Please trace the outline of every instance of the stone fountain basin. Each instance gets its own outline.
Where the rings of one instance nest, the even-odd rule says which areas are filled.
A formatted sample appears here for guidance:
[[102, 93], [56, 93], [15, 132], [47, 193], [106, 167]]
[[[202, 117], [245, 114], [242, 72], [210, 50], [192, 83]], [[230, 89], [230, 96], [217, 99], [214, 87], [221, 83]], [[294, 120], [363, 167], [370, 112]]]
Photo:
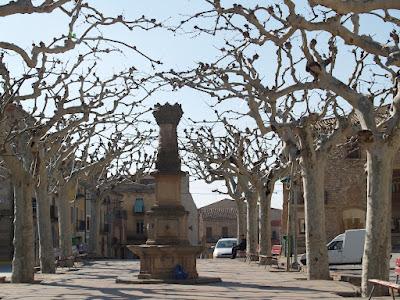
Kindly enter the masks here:
[[138, 277], [140, 279], [173, 279], [173, 270], [178, 264], [183, 267], [184, 271], [188, 273], [188, 279], [193, 279], [198, 277], [196, 269], [196, 258], [202, 251], [202, 246], [180, 245], [146, 245], [128, 245], [127, 248], [140, 257], [140, 273]]

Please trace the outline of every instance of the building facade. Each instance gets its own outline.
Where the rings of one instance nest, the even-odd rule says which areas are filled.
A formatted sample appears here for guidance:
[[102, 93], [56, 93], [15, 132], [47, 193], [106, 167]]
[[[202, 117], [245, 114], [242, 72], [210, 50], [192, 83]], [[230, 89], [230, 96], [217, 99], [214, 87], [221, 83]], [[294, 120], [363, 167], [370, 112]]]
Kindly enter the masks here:
[[[325, 173], [325, 191], [324, 195], [325, 209], [326, 230], [327, 242], [339, 234], [348, 229], [352, 229], [365, 228], [366, 210], [366, 175], [365, 171], [366, 155], [355, 146], [351, 148], [341, 147], [337, 147], [328, 157], [327, 167]], [[396, 248], [400, 247], [400, 156], [397, 157], [393, 165], [392, 192], [392, 215], [387, 217], [392, 219], [392, 247]], [[305, 252], [305, 229], [304, 206], [304, 200], [301, 192], [297, 200], [297, 223], [296, 221], [298, 252]], [[284, 203], [282, 224], [286, 224], [287, 220], [287, 202], [289, 193], [284, 184], [283, 203]]]
[[[214, 245], [220, 238], [231, 237], [237, 237], [237, 214], [238, 212], [236, 202], [231, 199], [224, 199], [203, 207], [199, 209], [199, 238], [205, 241], [207, 246]], [[282, 211], [279, 209], [271, 208], [271, 216], [272, 242], [279, 245], [281, 233], [281, 215]], [[243, 220], [246, 220], [246, 216], [244, 216]]]
[[[139, 183], [121, 184], [115, 187], [101, 200], [99, 220], [100, 234], [98, 244], [101, 257], [130, 258], [134, 255], [125, 247], [129, 245], [146, 243], [147, 238], [146, 230], [147, 224], [146, 212], [155, 204], [155, 182], [153, 177], [146, 177]], [[90, 240], [92, 202], [95, 198], [86, 189], [84, 185], [78, 185], [76, 199], [70, 204], [72, 241], [73, 246], [88, 245]], [[13, 253], [13, 188], [9, 176], [1, 176], [0, 189], [0, 261], [11, 261]], [[189, 191], [189, 176], [183, 176], [181, 187], [181, 198], [182, 204], [188, 212], [188, 239], [195, 246], [198, 242], [198, 213], [197, 208]], [[58, 210], [54, 197], [51, 201], [50, 211], [52, 224], [53, 247], [57, 249], [59, 240], [58, 223]], [[32, 205], [35, 228], [35, 251], [36, 261], [38, 264], [38, 255], [39, 243], [36, 222], [36, 200], [32, 199]]]
[[[122, 184], [114, 188], [114, 197], [118, 197], [118, 205], [115, 205], [113, 209], [106, 209], [105, 212], [112, 216], [111, 220], [104, 217], [105, 223], [103, 226], [109, 227], [110, 234], [103, 239], [108, 239], [109, 250], [106, 255], [110, 257], [131, 258], [135, 257], [133, 253], [128, 250], [127, 245], [135, 245], [144, 244], [147, 239], [147, 227], [148, 221], [146, 213], [156, 202], [155, 189], [155, 180], [151, 176], [143, 179], [140, 183]], [[198, 214], [197, 209], [189, 190], [189, 176], [183, 176], [181, 184], [181, 200], [182, 204], [188, 212], [188, 238], [192, 245], [198, 245]], [[116, 203], [115, 199], [109, 202]]]
[[207, 246], [213, 245], [221, 238], [233, 237], [237, 237], [237, 209], [235, 201], [230, 199], [224, 199], [219, 201], [203, 207], [198, 210], [199, 222], [199, 236], [202, 241], [205, 241]]

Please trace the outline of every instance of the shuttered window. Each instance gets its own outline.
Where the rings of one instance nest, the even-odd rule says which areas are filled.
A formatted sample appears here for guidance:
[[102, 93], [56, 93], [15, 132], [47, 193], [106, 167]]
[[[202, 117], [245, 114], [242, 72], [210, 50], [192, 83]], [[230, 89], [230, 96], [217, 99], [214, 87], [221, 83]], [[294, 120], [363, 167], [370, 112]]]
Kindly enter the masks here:
[[144, 202], [143, 198], [136, 198], [134, 208], [134, 212], [137, 213], [144, 213], [145, 209], [144, 206]]

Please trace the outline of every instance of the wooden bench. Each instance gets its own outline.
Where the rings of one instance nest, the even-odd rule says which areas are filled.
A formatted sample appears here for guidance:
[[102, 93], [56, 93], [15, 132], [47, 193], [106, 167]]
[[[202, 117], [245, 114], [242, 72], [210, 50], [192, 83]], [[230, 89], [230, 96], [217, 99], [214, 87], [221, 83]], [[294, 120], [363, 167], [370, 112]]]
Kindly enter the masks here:
[[278, 260], [282, 250], [282, 245], [273, 245], [271, 251], [271, 256], [263, 255], [259, 255], [259, 257], [265, 260], [265, 269], [267, 265], [273, 266], [271, 265], [274, 264], [275, 264], [279, 270], [279, 262]]
[[375, 279], [369, 279], [368, 282], [372, 284], [373, 284], [373, 286], [370, 294], [368, 300], [372, 299], [373, 293], [376, 285], [385, 287], [390, 288], [393, 299], [395, 299], [395, 295], [394, 290], [399, 291], [400, 289], [400, 285], [396, 283]]

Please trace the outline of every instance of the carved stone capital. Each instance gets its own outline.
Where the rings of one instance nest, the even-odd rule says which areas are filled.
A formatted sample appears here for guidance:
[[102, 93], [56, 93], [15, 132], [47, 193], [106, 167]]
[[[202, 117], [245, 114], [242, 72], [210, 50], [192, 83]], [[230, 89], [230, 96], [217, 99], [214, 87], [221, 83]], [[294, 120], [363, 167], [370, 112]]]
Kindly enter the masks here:
[[158, 125], [167, 124], [169, 124], [177, 126], [183, 114], [182, 108], [180, 104], [176, 103], [173, 105], [167, 103], [163, 105], [157, 103], [154, 108], [153, 112], [153, 116], [154, 116]]

